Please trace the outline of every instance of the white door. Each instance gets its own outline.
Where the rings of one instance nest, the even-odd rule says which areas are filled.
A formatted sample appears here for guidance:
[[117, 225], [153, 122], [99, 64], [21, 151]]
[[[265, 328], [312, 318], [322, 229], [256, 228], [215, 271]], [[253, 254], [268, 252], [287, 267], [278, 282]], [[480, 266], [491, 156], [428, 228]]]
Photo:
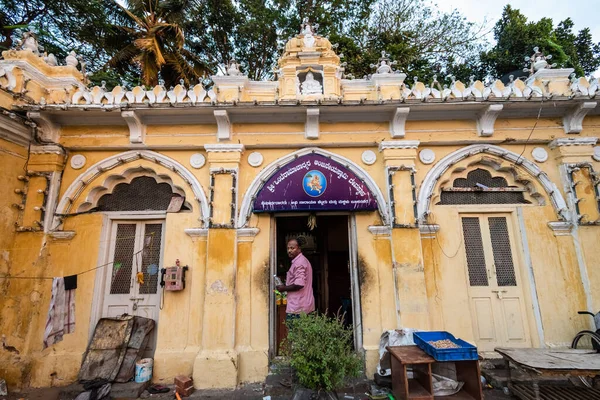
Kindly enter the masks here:
[[487, 214], [483, 215], [465, 215], [461, 216], [466, 255], [471, 312], [476, 343], [480, 351], [493, 351], [495, 347], [527, 347], [531, 345], [522, 285], [519, 272], [518, 258], [515, 253], [514, 236], [510, 216], [506, 214]]
[[158, 322], [160, 298], [160, 293], [158, 289], [162, 256], [164, 221], [149, 221], [113, 222], [111, 229], [111, 244], [108, 262], [112, 262], [105, 268], [106, 275], [103, 300], [102, 317], [114, 317], [126, 314], [150, 318]]

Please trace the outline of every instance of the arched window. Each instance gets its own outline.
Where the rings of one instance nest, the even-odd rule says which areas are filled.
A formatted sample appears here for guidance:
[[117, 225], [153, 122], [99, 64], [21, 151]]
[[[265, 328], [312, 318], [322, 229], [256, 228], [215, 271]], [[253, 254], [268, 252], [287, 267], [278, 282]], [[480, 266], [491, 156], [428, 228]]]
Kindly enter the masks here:
[[123, 183], [116, 185], [112, 193], [104, 194], [98, 201], [97, 205], [98, 211], [165, 211], [167, 210], [175, 212], [189, 209], [184, 203], [184, 199], [181, 195], [174, 193], [171, 186], [167, 183], [158, 183], [153, 177], [143, 176], [135, 177], [130, 183]]
[[501, 176], [495, 177], [486, 169], [479, 168], [469, 171], [466, 178], [456, 178], [453, 182], [452, 187], [441, 187], [440, 205], [496, 204], [531, 204], [531, 202], [525, 198], [526, 188], [520, 185], [509, 186], [507, 180]]

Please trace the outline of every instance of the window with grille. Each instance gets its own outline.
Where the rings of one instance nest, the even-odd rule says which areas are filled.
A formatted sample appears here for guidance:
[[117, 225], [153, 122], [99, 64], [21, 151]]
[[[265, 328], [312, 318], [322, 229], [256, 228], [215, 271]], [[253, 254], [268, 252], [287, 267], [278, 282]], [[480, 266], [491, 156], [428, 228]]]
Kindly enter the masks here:
[[[470, 286], [493, 286], [494, 282], [488, 282], [488, 269], [494, 273], [497, 287], [517, 286], [517, 283], [508, 227], [507, 217], [473, 217], [461, 217]], [[486, 265], [486, 250], [489, 258], [489, 265]]]
[[145, 227], [142, 255], [142, 260], [141, 271], [144, 275], [144, 283], [139, 286], [139, 294], [156, 294], [158, 283], [161, 245], [162, 231], [162, 224], [146, 224]]
[[486, 264], [481, 232], [480, 221], [478, 217], [462, 217], [462, 223], [465, 246], [470, 286], [488, 286], [488, 280]]
[[110, 294], [129, 294], [130, 292], [136, 235], [136, 223], [131, 224], [118, 224], [115, 245], [113, 267], [111, 281]]
[[496, 276], [498, 286], [517, 286], [514, 266], [506, 218], [502, 217], [490, 217], [488, 220], [489, 225], [490, 237], [493, 253]]
[[442, 188], [441, 197], [441, 201], [437, 204], [446, 205], [490, 204], [531, 204], [525, 198], [524, 194], [526, 189], [521, 187], [509, 186], [505, 178], [501, 177], [492, 177], [491, 173], [484, 169], [478, 168], [468, 173], [466, 178], [459, 178], [455, 179], [451, 188]]
[[[133, 179], [130, 183], [123, 183], [116, 186], [111, 194], [106, 194], [101, 197], [98, 202], [97, 207], [100, 211], [160, 211], [167, 210], [173, 197], [181, 197], [177, 194], [173, 193], [171, 186], [166, 183], [158, 183], [153, 177], [141, 176]], [[184, 205], [181, 210], [189, 209]]]

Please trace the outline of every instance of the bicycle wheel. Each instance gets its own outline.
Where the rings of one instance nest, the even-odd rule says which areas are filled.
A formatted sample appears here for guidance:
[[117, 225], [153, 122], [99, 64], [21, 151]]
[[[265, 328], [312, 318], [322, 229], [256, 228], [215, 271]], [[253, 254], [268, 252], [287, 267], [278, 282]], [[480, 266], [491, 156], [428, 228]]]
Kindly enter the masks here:
[[576, 349], [592, 349], [600, 347], [600, 336], [596, 333], [592, 331], [580, 331], [574, 338], [572, 342], [571, 348]]

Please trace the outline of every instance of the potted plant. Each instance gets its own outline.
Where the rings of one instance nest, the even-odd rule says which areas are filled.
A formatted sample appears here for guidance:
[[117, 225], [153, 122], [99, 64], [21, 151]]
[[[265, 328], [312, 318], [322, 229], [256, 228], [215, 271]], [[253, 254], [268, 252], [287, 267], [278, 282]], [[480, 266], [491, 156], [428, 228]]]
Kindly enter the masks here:
[[343, 320], [341, 316], [330, 318], [325, 315], [316, 314], [303, 315], [289, 322], [289, 331], [287, 339], [282, 343], [282, 354], [287, 357], [300, 386], [294, 393], [293, 400], [324, 399], [337, 399], [336, 389], [340, 388], [346, 378], [359, 376], [363, 363], [361, 358], [352, 349], [352, 331], [343, 327]]

